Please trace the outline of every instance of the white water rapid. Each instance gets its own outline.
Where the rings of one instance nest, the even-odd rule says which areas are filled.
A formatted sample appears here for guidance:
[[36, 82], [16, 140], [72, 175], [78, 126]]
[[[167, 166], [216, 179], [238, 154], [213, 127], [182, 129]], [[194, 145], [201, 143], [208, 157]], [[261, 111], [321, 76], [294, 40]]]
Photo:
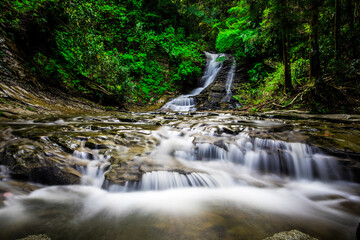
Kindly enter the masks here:
[[165, 104], [162, 108], [164, 110], [168, 110], [177, 111], [181, 112], [196, 111], [196, 100], [197, 99], [193, 98], [199, 94], [213, 82], [217, 74], [222, 67], [222, 61], [217, 61], [219, 57], [223, 57], [225, 54], [214, 54], [205, 52], [207, 58], [207, 62], [205, 72], [200, 81], [200, 86], [194, 89], [189, 93], [178, 97], [172, 100]]

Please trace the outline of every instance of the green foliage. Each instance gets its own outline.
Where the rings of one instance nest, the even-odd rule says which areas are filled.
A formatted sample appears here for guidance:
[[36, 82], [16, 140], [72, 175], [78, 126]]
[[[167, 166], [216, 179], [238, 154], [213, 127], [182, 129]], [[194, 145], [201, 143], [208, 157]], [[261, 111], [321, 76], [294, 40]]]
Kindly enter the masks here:
[[[141, 0], [135, 0], [120, 2], [112, 0], [96, 1], [74, 0], [70, 1], [48, 0], [20, 0], [14, 1], [6, 0], [6, 7], [0, 17], [0, 21], [6, 24], [7, 30], [13, 34], [15, 39], [21, 39], [25, 42], [22, 46], [32, 64], [31, 68], [34, 73], [47, 81], [58, 82], [65, 88], [91, 98], [114, 104], [124, 104], [135, 101], [145, 102], [153, 98], [158, 98], [168, 91], [173, 91], [185, 83], [193, 81], [200, 76], [202, 67], [204, 63], [198, 44], [191, 40], [184, 27], [178, 24], [177, 19], [179, 18], [176, 5], [171, 1], [160, 1], [152, 2]], [[31, 39], [35, 42], [32, 46], [26, 46]], [[29, 32], [23, 31], [29, 25]], [[41, 38], [37, 43], [36, 38]]]
[[309, 64], [309, 60], [308, 59], [300, 58], [293, 62], [291, 66], [292, 80], [293, 85], [295, 84], [299, 86], [301, 86], [307, 83], [308, 81]]
[[261, 82], [267, 75], [268, 74], [263, 63], [256, 63], [253, 68], [248, 71], [249, 79], [250, 81], [255, 82]]
[[276, 66], [275, 71], [271, 73], [265, 78], [264, 83], [260, 88], [264, 99], [268, 99], [274, 94], [278, 92], [280, 92], [281, 87], [284, 83], [284, 66], [282, 63], [278, 63]]
[[221, 52], [235, 52], [235, 57], [239, 60], [245, 58], [250, 58], [258, 56], [260, 54], [259, 49], [259, 35], [258, 28], [253, 25], [251, 20], [252, 16], [250, 14], [250, 5], [245, 1], [239, 1], [238, 5], [228, 10], [230, 17], [225, 20], [222, 24], [215, 24], [213, 28], [217, 28], [219, 32], [216, 39], [216, 49]]
[[[354, 9], [357, 5], [352, 1], [340, 1], [340, 6], [338, 10], [341, 17], [339, 21], [340, 26], [339, 31], [340, 45], [336, 51], [334, 47], [334, 21], [335, 7], [333, 1], [320, 1], [319, 10], [319, 22], [310, 21], [313, 11], [308, 9], [314, 9], [314, 1], [273, 0], [267, 1], [235, 0], [227, 10], [228, 15], [218, 20], [212, 27], [218, 31], [215, 43], [218, 51], [232, 53], [240, 64], [247, 69], [247, 81], [237, 91], [235, 97], [241, 105], [262, 103], [271, 100], [286, 106], [291, 103], [284, 93], [284, 62], [286, 61], [291, 67], [291, 83], [296, 88], [292, 91], [305, 93], [312, 89], [311, 94], [319, 94], [323, 97], [332, 98], [331, 93], [322, 92], [321, 85], [343, 85], [348, 81], [354, 83], [358, 77], [359, 69], [358, 53], [359, 49], [359, 16]], [[319, 77], [314, 83], [314, 79], [309, 80], [310, 64], [309, 58], [310, 53], [319, 55], [321, 59], [317, 60], [325, 77]], [[315, 37], [319, 45], [319, 52], [313, 53], [309, 44], [314, 42]], [[310, 36], [314, 28], [318, 29], [318, 36]], [[326, 108], [314, 107], [323, 113], [327, 112]], [[325, 84], [323, 79], [327, 79]]]
[[[314, 113], [326, 114], [330, 112], [331, 111], [327, 108], [329, 107], [324, 106], [323, 104], [319, 102], [315, 102], [314, 105], [315, 103], [315, 108], [313, 110]], [[343, 112], [343, 109], [342, 110]]]
[[26, 109], [30, 111], [34, 111], [34, 109], [33, 108], [29, 106], [25, 106]]
[[111, 106], [106, 106], [104, 107], [106, 111], [114, 111], [117, 109], [115, 107]]
[[[168, 92], [183, 90], [195, 82], [200, 75], [204, 62], [201, 52], [215, 50], [233, 54], [247, 75], [244, 79], [248, 80], [234, 96], [242, 103], [255, 104], [263, 101], [282, 98], [284, 82], [284, 61], [291, 64], [291, 81], [296, 91], [313, 86], [314, 82], [308, 79], [309, 71], [310, 35], [314, 27], [311, 21], [311, 11], [314, 1], [304, 0], [276, 0], [264, 1], [244, 0], [226, 1], [210, 0], [206, 1], [138, 0], [119, 1], [111, 0], [98, 1], [94, 0], [5, 0], [0, 15], [1, 32], [14, 40], [29, 63], [29, 69], [43, 80], [83, 96], [97, 100], [109, 105], [114, 104], [119, 105], [135, 102], [144, 103], [155, 100]], [[334, 50], [334, 1], [324, 0], [319, 7], [318, 38], [321, 69], [330, 84], [343, 84], [345, 78], [355, 83], [360, 71], [359, 55], [360, 33], [359, 14], [355, 11], [358, 7], [354, 1], [340, 1], [340, 49]], [[5, 53], [0, 52], [0, 58]]]
[[255, 107], [251, 109], [251, 113], [254, 113], [258, 111], [259, 110]]
[[226, 60], [226, 56], [221, 56], [217, 58], [216, 61], [217, 62], [224, 62]]

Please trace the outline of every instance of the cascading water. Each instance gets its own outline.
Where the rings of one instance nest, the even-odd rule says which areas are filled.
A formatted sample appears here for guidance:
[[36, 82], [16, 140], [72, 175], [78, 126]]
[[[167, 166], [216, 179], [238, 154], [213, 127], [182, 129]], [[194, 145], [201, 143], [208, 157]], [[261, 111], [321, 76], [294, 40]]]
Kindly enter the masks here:
[[235, 73], [236, 67], [236, 61], [234, 57], [233, 62], [227, 76], [226, 86], [225, 87], [226, 91], [226, 95], [222, 100], [222, 102], [228, 102], [230, 101], [232, 96], [232, 92], [231, 89]]
[[74, 156], [84, 160], [88, 161], [86, 167], [80, 167], [78, 168], [82, 174], [82, 179], [81, 183], [84, 185], [88, 185], [97, 187], [101, 188], [103, 186], [105, 179], [104, 175], [105, 171], [110, 165], [110, 164], [107, 157], [100, 154], [96, 154], [95, 157], [86, 153], [80, 152], [74, 152]]
[[222, 61], [217, 61], [219, 57], [225, 56], [222, 54], [213, 54], [205, 52], [207, 59], [207, 63], [205, 72], [200, 81], [200, 86], [194, 89], [189, 93], [185, 95], [182, 95], [176, 98], [165, 104], [162, 108], [163, 110], [182, 111], [180, 112], [196, 111], [196, 101], [194, 97], [199, 94], [213, 82], [217, 74], [222, 66]]
[[[7, 167], [0, 165], [0, 189], [4, 192], [5, 206], [0, 209], [0, 239], [16, 239], [32, 234], [46, 233], [52, 239], [205, 239], [262, 239], [284, 230], [299, 229], [320, 239], [354, 239], [355, 230], [360, 219], [360, 186], [352, 181], [348, 167], [352, 160], [329, 154], [315, 144], [306, 144], [308, 133], [313, 139], [322, 135], [326, 141], [329, 135], [320, 134], [323, 128], [330, 129], [324, 122], [301, 124], [295, 121], [272, 119], [261, 120], [237, 115], [205, 113], [191, 115], [131, 114], [120, 113], [120, 116], [74, 118], [45, 124], [30, 122], [4, 123], [7, 132], [11, 126], [15, 136], [8, 137], [10, 148], [3, 142], [1, 147], [7, 149], [7, 156], [18, 156], [25, 152], [26, 161], [33, 161], [31, 153], [41, 144], [45, 145], [34, 155], [55, 156], [56, 163], [61, 165], [58, 171], [66, 168], [63, 161], [70, 161], [82, 174], [80, 185], [53, 186], [36, 185], [29, 195], [19, 195], [19, 184], [10, 179], [17, 169], [23, 169], [26, 163]], [[345, 142], [349, 127], [340, 124], [336, 131], [341, 133], [332, 142], [342, 136], [341, 145]], [[15, 148], [14, 142], [26, 145], [14, 154], [11, 150]], [[26, 188], [33, 188], [33, 183], [29, 182]]]
[[188, 174], [182, 174], [177, 172], [161, 171], [152, 171], [144, 174], [140, 182], [127, 187], [126, 191], [140, 190], [145, 191], [153, 191], [170, 189], [177, 188], [200, 187], [208, 187], [213, 188], [218, 187], [231, 186], [231, 181], [223, 181], [226, 180], [218, 176], [214, 176], [204, 173], [193, 172]]

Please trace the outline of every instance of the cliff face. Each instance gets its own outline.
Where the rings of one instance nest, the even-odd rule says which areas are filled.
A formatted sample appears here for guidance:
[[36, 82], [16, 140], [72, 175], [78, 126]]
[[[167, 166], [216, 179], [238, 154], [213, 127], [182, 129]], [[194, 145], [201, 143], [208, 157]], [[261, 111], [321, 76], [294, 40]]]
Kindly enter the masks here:
[[[196, 97], [198, 102], [197, 106], [198, 110], [222, 110], [231, 109], [235, 108], [238, 102], [230, 95], [227, 99], [227, 91], [226, 86], [229, 75], [229, 71], [231, 71], [232, 66], [234, 62], [234, 57], [227, 54], [222, 67], [216, 77], [213, 83], [205, 89]], [[234, 73], [233, 81], [231, 87], [231, 92], [234, 93], [237, 88], [238, 88], [242, 78], [241, 75], [242, 75], [241, 70], [240, 72], [236, 66]]]
[[1, 34], [0, 39], [0, 118], [27, 118], [31, 116], [42, 114], [43, 115], [48, 115], [70, 114], [76, 112], [86, 112], [101, 111], [101, 108], [93, 103], [80, 98], [74, 97], [60, 89], [59, 87], [47, 85], [46, 82], [40, 82], [30, 69], [28, 69], [25, 62], [22, 57], [22, 53], [17, 49], [16, 45], [3, 34]]

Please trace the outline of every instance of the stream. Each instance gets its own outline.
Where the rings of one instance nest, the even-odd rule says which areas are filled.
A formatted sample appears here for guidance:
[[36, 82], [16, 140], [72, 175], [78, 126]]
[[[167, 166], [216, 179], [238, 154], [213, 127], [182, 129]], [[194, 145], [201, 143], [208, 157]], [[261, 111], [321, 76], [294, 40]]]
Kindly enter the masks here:
[[[0, 240], [21, 238], [33, 234], [45, 234], [54, 240], [81, 239], [142, 239], [156, 240], [167, 239], [239, 239], [260, 240], [279, 232], [296, 229], [320, 239], [355, 239], [356, 230], [360, 220], [360, 117], [349, 115], [314, 115], [293, 112], [283, 113], [274, 112], [255, 115], [241, 115], [236, 113], [206, 112], [196, 111], [197, 96], [214, 81], [224, 65], [218, 58], [225, 55], [206, 53], [207, 59], [206, 69], [198, 87], [189, 93], [173, 99], [157, 112], [139, 113], [128, 113], [122, 112], [92, 115], [69, 116], [0, 122]], [[231, 89], [237, 63], [233, 61], [226, 78], [226, 94], [220, 101], [229, 102], [232, 96]]]
[[[357, 161], [360, 138], [358, 121], [336, 122], [324, 120], [292, 119], [272, 115], [260, 116], [244, 116], [226, 113], [192, 112], [188, 114], [155, 112], [151, 113], [121, 113], [109, 115], [85, 116], [64, 116], [60, 118], [25, 120], [0, 123], [1, 135], [2, 165], [0, 169], [0, 189], [3, 194], [3, 206], [0, 210], [0, 239], [14, 239], [33, 234], [46, 234], [53, 239], [262, 239], [281, 231], [297, 229], [320, 239], [355, 239], [356, 228], [360, 219], [360, 189], [357, 178], [349, 166]], [[68, 184], [64, 176], [79, 176], [78, 184]], [[42, 160], [39, 167], [33, 159]], [[71, 169], [72, 175], [64, 175]], [[48, 186], [50, 179], [53, 186]], [[26, 159], [25, 163], [18, 159]]]

